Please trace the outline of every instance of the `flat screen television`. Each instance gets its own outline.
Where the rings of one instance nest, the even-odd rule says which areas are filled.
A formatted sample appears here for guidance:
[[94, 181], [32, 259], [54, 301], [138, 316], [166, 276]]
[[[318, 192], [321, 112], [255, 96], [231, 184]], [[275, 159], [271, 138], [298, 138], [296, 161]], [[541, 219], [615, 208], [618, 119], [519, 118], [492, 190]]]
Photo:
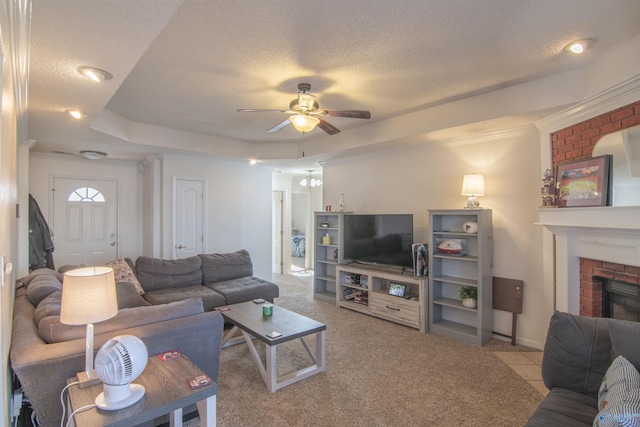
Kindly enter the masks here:
[[400, 266], [412, 268], [413, 214], [352, 214], [344, 216], [344, 257], [346, 262], [355, 262], [395, 266]]

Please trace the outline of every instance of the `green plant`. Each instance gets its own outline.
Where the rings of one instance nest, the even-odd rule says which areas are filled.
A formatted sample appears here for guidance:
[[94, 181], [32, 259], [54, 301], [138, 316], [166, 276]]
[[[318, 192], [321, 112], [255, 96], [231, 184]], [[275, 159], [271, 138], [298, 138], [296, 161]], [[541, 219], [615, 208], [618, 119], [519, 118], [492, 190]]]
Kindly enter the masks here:
[[463, 286], [460, 290], [460, 295], [461, 299], [464, 299], [471, 298], [477, 301], [478, 291], [476, 287], [468, 286]]

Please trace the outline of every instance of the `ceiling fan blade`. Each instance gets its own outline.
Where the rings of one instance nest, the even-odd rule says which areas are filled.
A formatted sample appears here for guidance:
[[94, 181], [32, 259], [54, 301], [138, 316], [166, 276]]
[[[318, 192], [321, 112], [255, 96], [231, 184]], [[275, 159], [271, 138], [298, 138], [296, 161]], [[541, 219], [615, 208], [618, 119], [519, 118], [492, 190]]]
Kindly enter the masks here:
[[339, 110], [323, 109], [327, 116], [340, 117], [355, 118], [366, 119], [370, 119], [371, 115], [369, 111], [359, 110]]
[[341, 131], [329, 123], [320, 118], [318, 118], [319, 122], [317, 126], [328, 134], [330, 135], [334, 135], [340, 132]]
[[289, 112], [289, 110], [269, 109], [237, 109], [237, 112], [284, 112]]
[[267, 131], [267, 133], [274, 133], [278, 132], [282, 129], [291, 124], [291, 121], [287, 118], [277, 125]]

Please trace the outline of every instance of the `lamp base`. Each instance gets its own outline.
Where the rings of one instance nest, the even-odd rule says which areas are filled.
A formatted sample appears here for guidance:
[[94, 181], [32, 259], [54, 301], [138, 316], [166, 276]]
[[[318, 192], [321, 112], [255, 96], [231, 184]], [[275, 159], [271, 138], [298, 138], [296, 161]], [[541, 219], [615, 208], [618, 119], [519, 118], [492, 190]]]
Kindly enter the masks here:
[[478, 197], [469, 197], [466, 204], [465, 209], [480, 209], [479, 200], [476, 198]]
[[79, 388], [83, 389], [102, 383], [102, 382], [94, 369], [92, 377], [89, 377], [88, 372], [85, 371], [77, 373], [77, 379], [79, 383]]

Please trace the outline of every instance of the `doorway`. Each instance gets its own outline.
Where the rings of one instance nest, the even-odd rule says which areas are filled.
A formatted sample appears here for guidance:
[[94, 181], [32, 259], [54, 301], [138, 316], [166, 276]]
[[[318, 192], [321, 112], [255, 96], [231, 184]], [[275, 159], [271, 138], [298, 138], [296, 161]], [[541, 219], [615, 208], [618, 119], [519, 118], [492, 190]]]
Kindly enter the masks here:
[[116, 260], [118, 252], [118, 186], [116, 181], [75, 178], [54, 177], [52, 186], [53, 200], [53, 220], [52, 226], [55, 249], [53, 256], [55, 266], [72, 265], [100, 265]]

